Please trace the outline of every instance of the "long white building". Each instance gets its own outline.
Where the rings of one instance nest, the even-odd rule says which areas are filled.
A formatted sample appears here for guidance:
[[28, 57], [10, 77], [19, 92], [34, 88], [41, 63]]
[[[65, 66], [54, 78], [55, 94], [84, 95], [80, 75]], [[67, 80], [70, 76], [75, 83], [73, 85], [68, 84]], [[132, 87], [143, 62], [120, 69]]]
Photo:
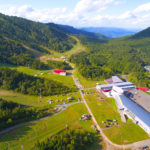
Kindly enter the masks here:
[[135, 85], [133, 83], [129, 82], [123, 82], [119, 83], [115, 83], [111, 84], [99, 85], [96, 86], [96, 89], [101, 92], [103, 90], [112, 89], [114, 85], [115, 86], [120, 87], [120, 88], [125, 89], [135, 88]]
[[[129, 116], [127, 117], [133, 120], [133, 122], [137, 124], [143, 129], [150, 135], [150, 113], [148, 112], [143, 108], [133, 101], [128, 98], [123, 94], [125, 92], [119, 87], [114, 86], [112, 89], [111, 93], [114, 98], [115, 98], [117, 107], [118, 107], [118, 109], [121, 114], [122, 117], [122, 114]], [[124, 118], [121, 119], [124, 120]]]

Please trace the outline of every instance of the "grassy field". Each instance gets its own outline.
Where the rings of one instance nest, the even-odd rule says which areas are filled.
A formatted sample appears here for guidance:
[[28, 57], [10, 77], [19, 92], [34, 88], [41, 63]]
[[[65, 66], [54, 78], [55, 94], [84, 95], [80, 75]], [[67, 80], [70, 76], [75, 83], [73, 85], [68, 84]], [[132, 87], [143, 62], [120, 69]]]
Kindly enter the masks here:
[[78, 71], [75, 71], [74, 73], [74, 77], [79, 79], [79, 80], [81, 84], [82, 85], [86, 88], [91, 88], [96, 87], [97, 82], [98, 83], [102, 84], [106, 84], [107, 83], [103, 80], [95, 81], [90, 81], [92, 80], [89, 81], [80, 75]]
[[83, 89], [84, 93], [93, 92], [95, 93], [95, 89], [84, 89], [84, 91]]
[[[77, 102], [79, 97], [80, 99], [81, 97], [79, 91], [75, 93], [71, 93], [67, 95], [63, 96], [59, 95], [49, 96], [47, 96], [40, 98], [40, 96], [34, 96], [26, 95], [22, 95], [22, 94], [11, 91], [7, 91], [0, 89], [0, 98], [4, 99], [4, 100], [16, 102], [19, 104], [24, 105], [26, 107], [46, 107], [50, 106], [52, 107], [60, 103], [64, 103], [64, 102], [68, 103], [67, 101], [67, 97], [74, 97], [74, 100], [71, 100], [71, 102]], [[54, 103], [50, 104], [49, 105], [47, 101], [50, 99], [52, 99]], [[56, 100], [59, 100], [59, 102], [56, 102]], [[60, 101], [63, 99], [65, 101]], [[38, 101], [40, 100], [41, 102]]]
[[[73, 79], [71, 76], [63, 76], [55, 74], [47, 74], [53, 71], [51, 70], [38, 70], [30, 69], [27, 67], [21, 66], [9, 65], [1, 63], [0, 62], [0, 67], [9, 67], [11, 69], [16, 69], [17, 71], [25, 73], [29, 75], [35, 75], [35, 74], [39, 77], [41, 77], [49, 79], [55, 80], [59, 82], [61, 82], [66, 85], [69, 86], [75, 86]], [[41, 73], [44, 73], [44, 75], [41, 75]], [[70, 72], [72, 71], [67, 71]]]
[[[98, 135], [96, 131], [91, 128], [92, 123], [93, 124], [91, 120], [87, 121], [79, 121], [79, 116], [80, 118], [82, 114], [87, 113], [87, 109], [85, 108], [84, 104], [76, 104], [74, 105], [69, 107], [64, 111], [59, 114], [48, 119], [45, 119], [41, 121], [38, 121], [34, 123], [23, 126], [8, 132], [0, 136], [6, 143], [2, 142], [2, 139], [0, 139], [0, 149], [2, 150], [10, 149], [20, 150], [22, 144], [24, 146], [24, 150], [28, 150], [32, 148], [30, 147], [33, 147], [35, 142], [38, 140], [42, 141], [54, 134], [58, 133], [59, 132], [63, 132], [63, 129], [64, 131], [66, 127], [66, 123], [68, 125], [69, 129], [86, 129], [89, 133], [90, 131], [91, 135], [94, 139], [93, 144], [92, 146], [87, 148], [89, 150], [91, 150], [100, 149], [104, 147], [104, 144], [101, 137]], [[14, 138], [11, 137], [13, 136]]]
[[129, 124], [131, 125], [126, 125], [120, 126], [121, 136], [122, 136], [122, 140], [121, 141], [120, 133], [118, 128], [113, 128], [105, 130], [103, 130], [104, 134], [113, 142], [117, 144], [128, 144], [133, 143], [139, 141], [145, 140], [149, 138], [149, 137], [145, 131], [141, 129], [138, 125], [134, 124]]
[[[138, 141], [144, 140], [149, 138], [146, 132], [137, 125], [132, 122], [133, 121], [127, 118], [127, 122], [125, 123], [124, 124], [121, 120], [120, 114], [117, 112], [117, 108], [115, 104], [115, 100], [112, 98], [106, 98], [106, 100], [100, 101], [100, 97], [95, 97], [94, 94], [89, 94], [91, 95], [85, 95], [85, 98], [98, 123], [103, 130], [106, 136], [113, 142], [117, 144], [123, 144], [121, 143], [127, 144], [132, 143]], [[119, 127], [118, 127], [114, 125], [111, 127], [106, 128], [102, 121], [107, 122], [105, 121], [109, 119], [112, 120], [118, 120]], [[120, 132], [119, 133], [119, 129], [120, 127], [120, 129], [123, 140], [124, 141], [121, 141]], [[108, 125], [106, 122], [106, 126], [108, 126]]]
[[30, 54], [34, 56], [35, 57], [40, 57], [44, 55], [44, 54], [29, 47], [25, 45], [21, 45], [28, 50]]
[[[42, 71], [36, 75], [38, 75], [38, 77], [41, 77], [49, 79], [55, 80], [59, 82], [61, 82], [66, 85], [69, 86], [75, 86], [73, 79], [71, 76], [63, 76], [55, 74], [47, 74], [53, 71], [49, 70], [47, 71]], [[41, 73], [44, 73], [44, 75], [41, 75]]]

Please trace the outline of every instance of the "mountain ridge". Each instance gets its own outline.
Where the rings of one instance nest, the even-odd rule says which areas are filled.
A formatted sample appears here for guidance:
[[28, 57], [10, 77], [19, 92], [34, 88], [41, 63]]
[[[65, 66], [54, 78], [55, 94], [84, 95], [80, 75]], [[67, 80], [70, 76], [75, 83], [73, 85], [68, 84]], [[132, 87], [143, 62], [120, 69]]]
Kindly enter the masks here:
[[134, 30], [121, 28], [111, 27], [83, 27], [80, 29], [83, 29], [87, 31], [92, 32], [99, 33], [112, 38], [116, 38], [125, 36], [130, 35], [132, 35], [138, 32], [139, 31], [141, 30], [139, 29], [132, 29]]

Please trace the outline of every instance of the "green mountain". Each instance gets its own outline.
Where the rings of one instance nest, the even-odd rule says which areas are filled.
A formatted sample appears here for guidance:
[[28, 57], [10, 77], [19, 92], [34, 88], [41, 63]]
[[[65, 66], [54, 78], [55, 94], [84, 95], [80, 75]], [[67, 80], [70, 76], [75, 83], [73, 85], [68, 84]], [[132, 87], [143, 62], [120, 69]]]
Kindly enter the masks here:
[[88, 32], [85, 30], [81, 29], [77, 29], [71, 26], [65, 25], [57, 25], [60, 27], [66, 32], [72, 34], [76, 34], [88, 36], [93, 38], [102, 39], [109, 39], [111, 38], [104, 35], [97, 33], [92, 32]]
[[26, 66], [30, 65], [30, 67], [37, 70], [40, 69], [38, 70], [44, 69], [48, 69], [47, 65], [44, 65], [46, 64], [39, 62], [41, 61], [38, 61], [29, 53], [27, 49], [26, 49], [20, 44], [16, 42], [8, 40], [8, 39], [1, 37], [0, 38], [0, 62], [7, 64], [11, 64], [16, 65]]
[[137, 33], [130, 37], [132, 39], [139, 39], [146, 38], [150, 38], [150, 27], [146, 28], [148, 29], [142, 30], [142, 31]]
[[4, 14], [0, 14], [0, 35], [6, 38], [19, 42], [28, 46], [41, 52], [48, 53], [49, 53], [46, 49], [42, 48], [43, 46], [48, 48], [59, 52], [63, 52], [67, 50], [70, 50], [76, 42], [75, 40], [62, 31], [46, 25], [42, 23], [36, 22], [21, 18], [3, 15]]

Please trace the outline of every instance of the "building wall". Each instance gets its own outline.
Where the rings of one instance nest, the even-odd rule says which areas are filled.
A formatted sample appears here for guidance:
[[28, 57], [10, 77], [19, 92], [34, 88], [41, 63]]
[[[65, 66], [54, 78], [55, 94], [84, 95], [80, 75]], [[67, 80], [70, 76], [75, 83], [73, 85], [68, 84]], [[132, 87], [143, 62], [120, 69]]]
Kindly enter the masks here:
[[146, 132], [150, 135], [150, 127], [145, 124], [141, 119], [136, 116], [129, 110], [125, 107], [124, 111], [124, 115], [125, 113], [132, 121], [133, 119], [133, 121], [135, 124], [138, 120], [138, 125]]

